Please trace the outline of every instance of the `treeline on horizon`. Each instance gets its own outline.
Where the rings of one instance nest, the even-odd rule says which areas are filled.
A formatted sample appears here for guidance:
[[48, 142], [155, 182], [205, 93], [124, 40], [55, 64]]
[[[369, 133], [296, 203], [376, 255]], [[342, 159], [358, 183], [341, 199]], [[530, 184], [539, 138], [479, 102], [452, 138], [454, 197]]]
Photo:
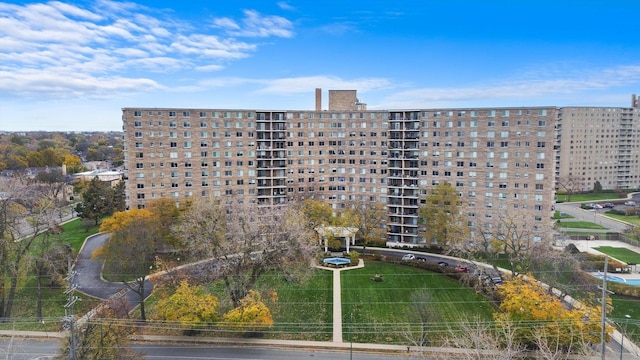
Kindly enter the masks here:
[[123, 137], [122, 132], [57, 132], [35, 131], [33, 132], [10, 132], [0, 133], [0, 171], [10, 170], [19, 171], [31, 168], [61, 167], [64, 163], [71, 172], [79, 171], [83, 162], [92, 161], [104, 161], [114, 168], [123, 164]]

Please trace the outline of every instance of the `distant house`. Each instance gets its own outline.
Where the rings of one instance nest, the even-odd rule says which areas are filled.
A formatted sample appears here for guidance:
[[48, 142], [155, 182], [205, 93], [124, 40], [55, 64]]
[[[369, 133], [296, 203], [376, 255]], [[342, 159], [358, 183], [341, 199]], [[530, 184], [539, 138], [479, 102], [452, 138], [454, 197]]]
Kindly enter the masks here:
[[96, 177], [101, 181], [109, 183], [111, 186], [115, 186], [118, 182], [124, 179], [124, 173], [120, 171], [115, 171], [103, 169], [94, 170], [73, 174], [74, 181], [90, 181]]

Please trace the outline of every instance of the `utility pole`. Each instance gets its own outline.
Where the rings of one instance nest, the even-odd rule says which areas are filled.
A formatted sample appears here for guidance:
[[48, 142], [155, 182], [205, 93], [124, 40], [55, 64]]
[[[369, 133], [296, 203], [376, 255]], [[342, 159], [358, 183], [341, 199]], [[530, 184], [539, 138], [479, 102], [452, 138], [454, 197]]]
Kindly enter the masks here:
[[601, 317], [602, 321], [601, 328], [601, 360], [606, 360], [606, 355], [605, 357], [606, 349], [606, 302], [607, 290], [606, 286], [608, 266], [608, 258], [609, 257], [605, 256], [602, 289], [602, 297], [601, 301], [602, 313]]
[[64, 294], [68, 295], [68, 302], [64, 305], [65, 311], [65, 316], [63, 319], [64, 325], [62, 326], [70, 331], [69, 340], [69, 360], [76, 360], [75, 353], [76, 353], [75, 334], [75, 318], [73, 312], [73, 305], [81, 299], [73, 294], [78, 285], [72, 282], [77, 272], [72, 270], [72, 261], [70, 256], [68, 259], [68, 274], [66, 278], [68, 285], [67, 289]]

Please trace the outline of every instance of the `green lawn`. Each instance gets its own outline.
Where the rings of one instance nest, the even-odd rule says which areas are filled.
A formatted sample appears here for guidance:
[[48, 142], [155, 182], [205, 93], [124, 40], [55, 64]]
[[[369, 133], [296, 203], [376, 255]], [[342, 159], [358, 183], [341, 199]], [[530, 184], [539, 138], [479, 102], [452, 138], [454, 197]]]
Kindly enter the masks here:
[[564, 213], [562, 213], [564, 215], [561, 215], [561, 213], [560, 211], [555, 211], [553, 217], [553, 219], [557, 220], [558, 219], [567, 219], [574, 218], [574, 217], [568, 214]]
[[[588, 194], [574, 194], [570, 196], [570, 202], [594, 201], [613, 200], [618, 200], [624, 198], [619, 197], [617, 193], [590, 193]], [[563, 202], [567, 202], [567, 195], [561, 194], [556, 195], [558, 201]]]
[[[434, 338], [443, 333], [447, 326], [453, 326], [462, 319], [473, 319], [477, 317], [483, 320], [490, 320], [495, 309], [492, 303], [482, 296], [463, 286], [454, 280], [442, 275], [415, 268], [369, 261], [364, 268], [342, 272], [343, 329], [344, 339], [356, 342], [389, 343], [406, 343], [407, 339], [402, 335], [411, 327], [414, 331], [420, 326], [420, 318], [415, 312], [411, 299], [411, 294], [419, 290], [426, 289], [429, 295], [428, 305], [434, 313], [436, 320], [429, 323], [427, 331], [433, 334], [429, 338]], [[370, 279], [376, 274], [382, 274], [384, 282], [375, 282]]]
[[[633, 338], [636, 342], [640, 341], [640, 306], [638, 306], [638, 298], [632, 298], [616, 295], [611, 295], [613, 307], [612, 313], [608, 314], [608, 318], [618, 324], [618, 330], [626, 333], [628, 337]], [[626, 319], [625, 315], [629, 315], [630, 319]]]
[[273, 329], [264, 335], [270, 338], [300, 340], [331, 341], [332, 337], [333, 284], [331, 271], [321, 270], [313, 270], [313, 276], [304, 284], [297, 284], [286, 282], [282, 276], [273, 276], [265, 277], [259, 286], [263, 289], [268, 289], [276, 291], [278, 295], [278, 301], [271, 305], [271, 309], [275, 324]]
[[594, 229], [606, 229], [606, 228], [594, 223], [585, 221], [570, 221], [568, 222], [560, 222], [556, 223], [557, 226], [561, 228], [569, 228]]
[[606, 246], [602, 246], [600, 247], [596, 247], [595, 249], [612, 257], [626, 263], [631, 263], [640, 264], [640, 254], [626, 248]]
[[630, 223], [637, 226], [640, 226], [640, 217], [636, 215], [632, 216], [621, 215], [608, 213], [606, 213], [602, 215], [604, 215], [612, 218]]
[[[419, 320], [412, 312], [411, 294], [420, 289], [427, 289], [432, 297], [429, 303], [438, 320], [430, 325], [435, 334], [442, 334], [445, 326], [453, 324], [461, 319], [473, 319], [477, 317], [491, 321], [494, 305], [476, 292], [443, 275], [412, 267], [367, 261], [364, 269], [341, 271], [343, 328], [343, 341], [379, 343], [408, 343], [403, 333], [411, 326], [415, 329]], [[274, 320], [274, 326], [262, 334], [264, 338], [300, 340], [332, 341], [333, 319], [333, 271], [315, 269], [308, 282], [303, 284], [289, 283], [281, 275], [266, 275], [256, 284], [262, 293], [274, 290], [277, 294], [277, 302], [269, 304]], [[219, 299], [221, 312], [227, 311], [230, 305], [222, 282], [216, 282], [205, 287]], [[215, 325], [208, 327], [209, 335], [231, 336], [222, 332]], [[147, 302], [147, 309], [151, 315], [156, 296], [169, 296], [165, 293], [152, 296]], [[384, 282], [373, 282], [370, 278], [377, 274], [383, 274]]]

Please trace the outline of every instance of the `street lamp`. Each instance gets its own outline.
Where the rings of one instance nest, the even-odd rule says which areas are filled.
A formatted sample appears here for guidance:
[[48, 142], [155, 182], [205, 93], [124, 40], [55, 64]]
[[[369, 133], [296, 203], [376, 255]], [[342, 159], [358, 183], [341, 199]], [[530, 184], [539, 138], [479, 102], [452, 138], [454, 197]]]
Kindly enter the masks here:
[[620, 360], [622, 360], [623, 356], [623, 351], [624, 347], [623, 347], [625, 335], [626, 335], [628, 320], [632, 317], [628, 314], [626, 314], [625, 317], [625, 321], [624, 332], [623, 332], [621, 337], [620, 354]]

